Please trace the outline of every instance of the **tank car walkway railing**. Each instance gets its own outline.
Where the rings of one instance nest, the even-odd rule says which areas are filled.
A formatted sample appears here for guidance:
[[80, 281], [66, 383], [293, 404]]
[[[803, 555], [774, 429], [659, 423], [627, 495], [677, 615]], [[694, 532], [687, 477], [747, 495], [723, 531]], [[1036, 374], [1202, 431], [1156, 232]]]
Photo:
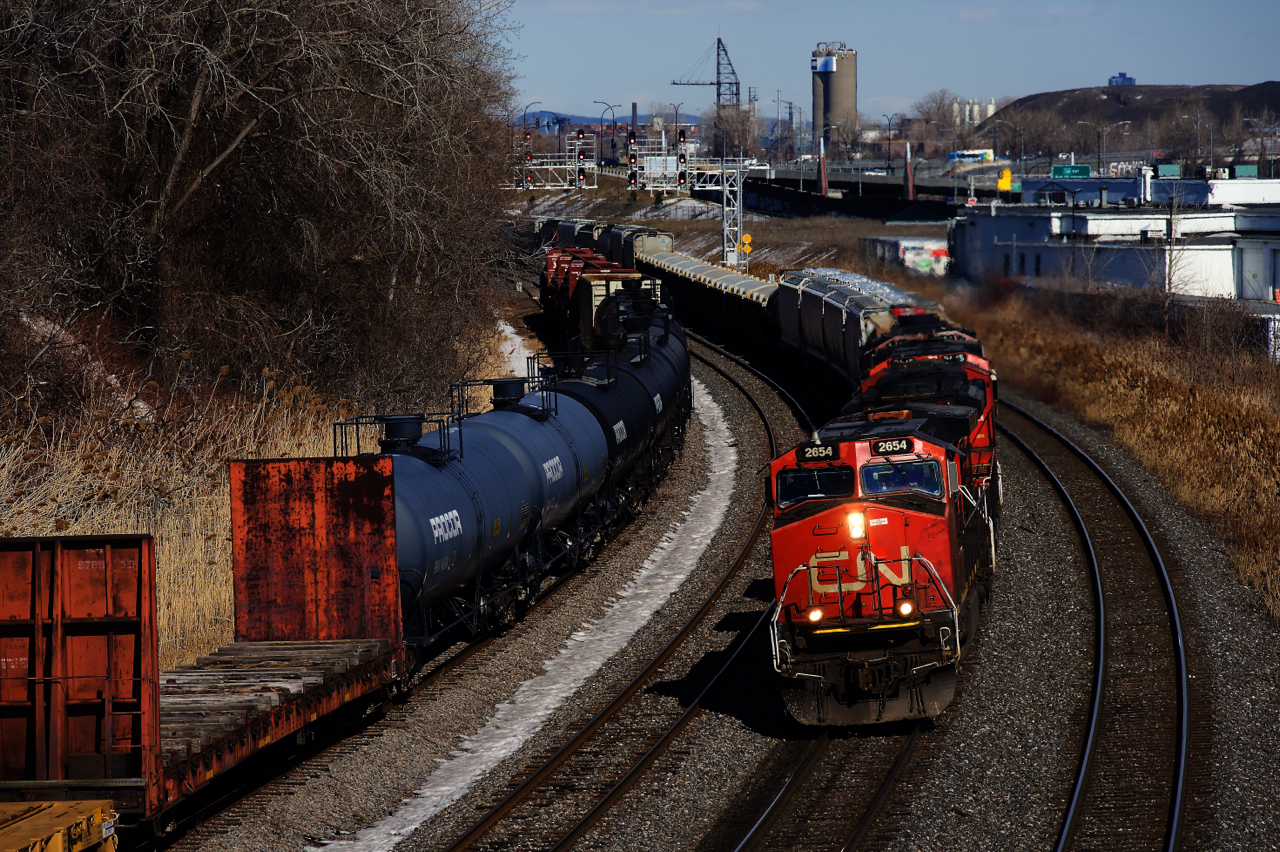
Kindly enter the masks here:
[[1056, 848], [1160, 849], [1171, 852], [1179, 847], [1186, 796], [1189, 749], [1189, 697], [1187, 664], [1182, 625], [1172, 584], [1159, 548], [1127, 496], [1087, 453], [1056, 430], [1020, 407], [1003, 400], [1000, 430], [1038, 466], [1057, 491], [1077, 528], [1090, 570], [1098, 624], [1093, 691], [1077, 775], [1069, 799]]
[[[762, 506], [751, 532], [714, 589], [668, 642], [617, 695], [544, 762], [525, 777], [448, 847], [446, 852], [459, 852], [478, 843], [509, 814], [555, 777], [555, 772], [584, 747], [605, 724], [616, 718], [632, 699], [654, 676], [702, 622], [745, 563], [768, 524], [770, 508], [766, 500]], [[602, 798], [564, 834], [543, 844], [539, 848], [557, 850], [569, 848], [599, 820], [643, 774], [700, 710], [701, 700], [734, 664], [740, 651], [763, 625], [769, 614], [767, 610], [729, 646], [725, 662], [705, 684], [697, 697], [622, 775]], [[705, 357], [691, 350], [691, 356], [707, 365], [738, 390], [760, 416], [772, 456], [778, 453], [774, 431], [762, 406], [737, 379]]]

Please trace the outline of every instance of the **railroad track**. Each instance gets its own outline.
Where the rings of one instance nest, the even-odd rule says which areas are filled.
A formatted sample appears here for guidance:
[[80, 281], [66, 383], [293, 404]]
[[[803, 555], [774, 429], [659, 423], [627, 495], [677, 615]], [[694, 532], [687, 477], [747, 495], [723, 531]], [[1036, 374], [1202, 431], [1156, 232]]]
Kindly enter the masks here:
[[847, 852], [858, 849], [870, 832], [911, 759], [925, 723], [893, 726], [902, 732], [889, 735], [829, 728], [816, 738], [790, 777], [736, 848], [734, 852], [765, 852], [769, 850], [839, 850]]
[[[478, 848], [493, 849], [513, 847], [555, 850], [569, 848], [582, 838], [643, 774], [699, 712], [701, 699], [714, 687], [767, 616], [767, 610], [725, 650], [723, 664], [696, 684], [697, 696], [683, 707], [646, 700], [644, 687], [651, 682], [709, 614], [725, 590], [730, 587], [768, 525], [769, 507], [761, 494], [761, 508], [748, 534], [716, 586], [664, 647], [636, 672], [627, 685], [552, 754], [529, 772], [447, 847], [450, 852]], [[759, 416], [772, 454], [777, 454], [774, 427], [762, 406], [722, 362], [727, 358], [695, 340], [690, 354], [720, 376], [743, 396]]]
[[1127, 498], [1096, 462], [1068, 439], [1020, 407], [1002, 401], [998, 428], [1033, 460], [1060, 495], [1077, 528], [1093, 582], [1098, 627], [1093, 690], [1083, 734], [1080, 765], [1063, 820], [1056, 849], [1173, 850], [1179, 847], [1186, 796], [1189, 743], [1188, 676], [1182, 629], [1175, 596], [1158, 547]]

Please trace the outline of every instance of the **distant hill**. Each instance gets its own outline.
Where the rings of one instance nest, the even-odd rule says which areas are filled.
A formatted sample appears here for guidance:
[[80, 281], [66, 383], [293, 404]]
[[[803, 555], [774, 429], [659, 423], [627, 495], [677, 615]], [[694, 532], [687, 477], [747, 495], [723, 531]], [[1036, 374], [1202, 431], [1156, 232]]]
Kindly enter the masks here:
[[1167, 85], [1102, 86], [1042, 93], [1023, 97], [1006, 106], [995, 114], [994, 118], [1003, 118], [1005, 113], [1017, 111], [1044, 110], [1058, 113], [1065, 122], [1091, 117], [1108, 122], [1129, 120], [1138, 123], [1158, 118], [1178, 107], [1193, 106], [1200, 101], [1202, 111], [1213, 113], [1221, 123], [1231, 120], [1235, 102], [1240, 102], [1245, 116], [1256, 116], [1266, 107], [1280, 114], [1280, 81], [1270, 81], [1250, 86], [1230, 85], [1209, 85], [1191, 86]]

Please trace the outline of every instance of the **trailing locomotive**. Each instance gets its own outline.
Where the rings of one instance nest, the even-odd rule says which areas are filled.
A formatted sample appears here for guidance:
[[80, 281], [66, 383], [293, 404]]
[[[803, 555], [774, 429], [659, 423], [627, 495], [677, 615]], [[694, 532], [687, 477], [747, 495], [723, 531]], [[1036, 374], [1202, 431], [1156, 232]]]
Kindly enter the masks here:
[[781, 675], [788, 712], [807, 724], [863, 724], [937, 715], [954, 697], [956, 665], [970, 649], [995, 566], [995, 524], [999, 509], [999, 474], [994, 437], [996, 377], [971, 332], [955, 329], [919, 310], [899, 309], [901, 323], [867, 349], [870, 369], [841, 415], [818, 430], [814, 438], [770, 463], [775, 516], [772, 537], [776, 608], [771, 624], [774, 667]]
[[[237, 606], [238, 641], [347, 638], [356, 630], [362, 636], [401, 636], [421, 664], [422, 650], [456, 627], [478, 632], [493, 622], [516, 618], [555, 567], [588, 558], [635, 510], [682, 442], [691, 407], [689, 357], [683, 331], [654, 290], [631, 280], [600, 304], [596, 352], [566, 356], [557, 370], [542, 364], [532, 377], [459, 384], [451, 412], [437, 415], [383, 415], [354, 418], [335, 426], [335, 458], [232, 462], [233, 560], [238, 587], [284, 603], [241, 617]], [[304, 576], [308, 589], [346, 588], [358, 600], [398, 600], [394, 615], [384, 605], [358, 625], [340, 611], [317, 620], [308, 613], [318, 605], [292, 590]], [[493, 387], [492, 411], [471, 413], [469, 399], [482, 384]], [[362, 435], [381, 429], [377, 453], [363, 453]], [[352, 611], [346, 594], [318, 604]]]

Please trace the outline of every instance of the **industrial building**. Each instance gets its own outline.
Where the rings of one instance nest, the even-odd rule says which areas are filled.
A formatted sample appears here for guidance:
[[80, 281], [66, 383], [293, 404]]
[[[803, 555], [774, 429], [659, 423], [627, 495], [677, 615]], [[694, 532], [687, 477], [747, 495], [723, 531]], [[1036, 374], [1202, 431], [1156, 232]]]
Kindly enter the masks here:
[[997, 109], [994, 97], [985, 103], [972, 99], [963, 102], [957, 96], [952, 106], [952, 126], [957, 126], [981, 123], [994, 116]]
[[819, 42], [812, 53], [811, 62], [813, 93], [813, 144], [815, 152], [819, 149], [819, 140], [831, 143], [831, 129], [843, 124], [857, 123], [857, 53], [842, 42]]
[[1275, 302], [1280, 291], [1280, 180], [1190, 180], [1154, 178], [1151, 168], [1143, 168], [1136, 177], [1074, 180], [1023, 179], [1021, 203], [971, 207], [955, 218], [949, 244], [954, 273], [975, 282], [992, 273], [1023, 279], [1031, 284], [1042, 278], [1088, 286], [1152, 287], [1186, 296], [1235, 298]]

